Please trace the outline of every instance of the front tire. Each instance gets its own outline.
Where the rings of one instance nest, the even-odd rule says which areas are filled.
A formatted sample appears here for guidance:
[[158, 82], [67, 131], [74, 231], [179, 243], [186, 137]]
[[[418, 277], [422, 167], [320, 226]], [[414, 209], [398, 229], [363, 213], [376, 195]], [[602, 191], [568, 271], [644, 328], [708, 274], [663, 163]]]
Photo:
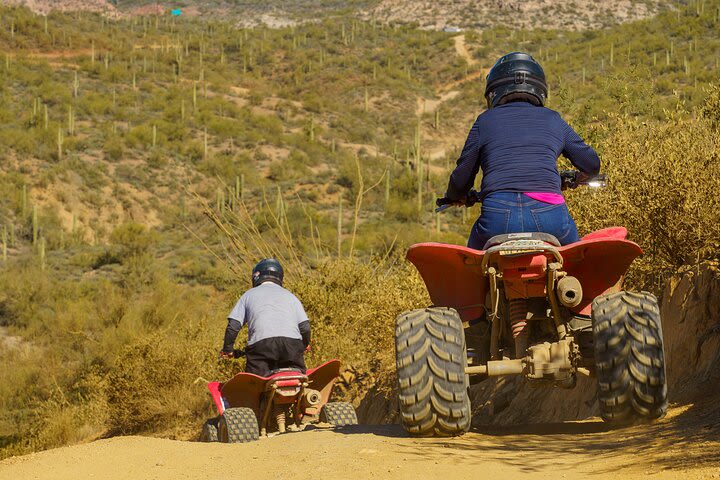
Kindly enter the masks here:
[[668, 403], [661, 319], [656, 297], [649, 293], [620, 292], [599, 297], [593, 302], [592, 310], [594, 349], [598, 383], [598, 398], [602, 419], [612, 425], [617, 426], [649, 422], [662, 417], [666, 414]]
[[249, 408], [228, 408], [222, 415], [219, 420], [218, 427], [218, 437], [220, 442], [227, 443], [245, 443], [258, 440], [259, 436], [259, 431], [257, 418], [253, 410]]
[[407, 312], [399, 316], [396, 323], [396, 360], [399, 389], [399, 403], [403, 427], [409, 434], [417, 436], [454, 436], [461, 435], [469, 430], [471, 421], [471, 411], [468, 390], [468, 378], [465, 372], [467, 357], [463, 325], [458, 313], [454, 309], [433, 307]]

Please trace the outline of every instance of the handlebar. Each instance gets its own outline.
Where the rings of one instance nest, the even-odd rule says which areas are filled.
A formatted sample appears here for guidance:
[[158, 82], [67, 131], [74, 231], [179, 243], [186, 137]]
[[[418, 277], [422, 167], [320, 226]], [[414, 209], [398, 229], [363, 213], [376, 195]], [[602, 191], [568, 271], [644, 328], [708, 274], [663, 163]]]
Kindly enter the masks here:
[[[607, 177], [604, 173], [592, 176], [576, 170], [562, 170], [559, 172], [561, 180], [561, 190], [572, 189], [582, 186], [588, 186], [594, 188], [599, 188], [607, 186]], [[480, 201], [480, 193], [473, 189], [471, 189], [465, 198], [460, 200], [454, 201], [444, 197], [436, 200], [437, 207], [434, 212], [441, 212], [452, 206], [460, 206], [471, 207]]]
[[575, 170], [560, 170], [561, 184], [561, 190], [572, 189], [576, 188], [579, 186], [587, 186], [597, 188], [605, 187], [607, 184], [607, 178], [606, 174], [600, 174], [592, 176]]
[[476, 189], [471, 189], [468, 193], [465, 198], [457, 201], [453, 201], [445, 197], [436, 199], [437, 208], [435, 209], [435, 213], [443, 211], [453, 206], [461, 206], [470, 207], [479, 202], [480, 200], [480, 193], [475, 190]]
[[246, 352], [244, 350], [240, 349], [235, 349], [231, 352], [226, 353], [223, 351], [220, 352], [220, 358], [223, 359], [237, 359], [246, 356]]

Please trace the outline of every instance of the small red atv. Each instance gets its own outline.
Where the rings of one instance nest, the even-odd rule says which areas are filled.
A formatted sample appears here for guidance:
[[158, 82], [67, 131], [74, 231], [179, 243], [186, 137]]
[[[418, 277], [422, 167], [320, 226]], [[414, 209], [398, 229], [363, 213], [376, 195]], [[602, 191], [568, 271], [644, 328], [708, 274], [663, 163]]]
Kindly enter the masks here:
[[295, 431], [300, 430], [307, 424], [320, 422], [339, 427], [357, 424], [356, 412], [351, 404], [343, 402], [329, 402], [332, 389], [340, 373], [340, 360], [332, 360], [304, 373], [294, 369], [282, 369], [274, 371], [269, 377], [262, 377], [249, 373], [241, 372], [225, 383], [215, 382], [208, 383], [208, 389], [218, 410], [219, 416], [204, 422], [200, 440], [207, 442], [242, 443], [256, 440], [261, 436], [267, 436], [269, 432], [284, 433], [288, 430]]
[[[634, 259], [643, 253], [638, 245], [626, 239], [627, 230], [620, 226], [591, 233], [578, 242], [563, 247], [552, 235], [541, 233], [522, 233], [501, 235], [491, 238], [481, 251], [454, 245], [427, 243], [412, 246], [406, 254], [421, 274], [433, 303], [431, 307], [406, 312], [397, 317], [395, 338], [400, 411], [404, 427], [410, 434], [422, 436], [453, 436], [468, 431], [471, 421], [469, 384], [491, 376], [519, 375], [536, 385], [574, 388], [578, 372], [596, 377], [600, 414], [606, 422], [617, 425], [653, 420], [663, 416], [667, 408], [667, 392], [661, 323], [657, 299], [651, 294], [622, 291], [623, 277]], [[561, 176], [564, 185], [572, 187], [582, 184], [604, 183], [604, 177], [579, 180], [574, 172], [564, 171]], [[478, 201], [477, 192], [471, 192], [466, 207]]]

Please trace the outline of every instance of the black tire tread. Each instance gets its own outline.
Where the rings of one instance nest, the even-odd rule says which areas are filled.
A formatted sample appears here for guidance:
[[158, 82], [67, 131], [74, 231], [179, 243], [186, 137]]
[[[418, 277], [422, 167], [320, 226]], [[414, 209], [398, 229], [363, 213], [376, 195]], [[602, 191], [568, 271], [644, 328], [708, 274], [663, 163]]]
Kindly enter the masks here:
[[218, 437], [220, 442], [227, 443], [245, 443], [258, 440], [259, 436], [259, 431], [257, 418], [253, 410], [249, 408], [228, 408], [221, 416], [218, 423]]
[[357, 414], [354, 408], [350, 403], [344, 402], [328, 402], [321, 408], [319, 421], [324, 423], [328, 423], [336, 427], [354, 425], [358, 424]]
[[598, 384], [598, 400], [603, 420], [617, 426], [650, 421], [661, 418], [666, 414], [668, 404], [661, 319], [656, 297], [649, 292], [619, 292], [599, 297], [593, 302], [592, 310], [594, 345]]
[[396, 361], [399, 391], [399, 401], [402, 424], [407, 432], [415, 436], [452, 436], [461, 435], [469, 430], [471, 421], [471, 411], [468, 393], [468, 381], [465, 371], [467, 358], [463, 326], [458, 313], [453, 309], [441, 307], [433, 307], [405, 312], [398, 317], [396, 323]]
[[201, 442], [219, 442], [218, 433], [218, 428], [219, 418], [215, 417], [207, 420], [203, 425], [201, 432], [200, 439]]

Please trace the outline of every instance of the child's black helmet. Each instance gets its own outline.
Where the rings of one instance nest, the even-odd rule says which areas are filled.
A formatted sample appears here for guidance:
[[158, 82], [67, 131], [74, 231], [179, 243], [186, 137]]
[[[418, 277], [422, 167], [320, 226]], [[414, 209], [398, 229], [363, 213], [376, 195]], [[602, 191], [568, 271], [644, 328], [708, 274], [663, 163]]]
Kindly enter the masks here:
[[252, 274], [252, 285], [255, 287], [267, 281], [275, 283], [282, 286], [284, 274], [283, 269], [279, 261], [273, 258], [262, 259], [253, 269]]
[[485, 95], [489, 109], [507, 102], [517, 100], [524, 100], [539, 106], [544, 105], [548, 95], [547, 85], [544, 72], [541, 66], [531, 55], [521, 52], [512, 52], [501, 57], [493, 66], [487, 76]]

